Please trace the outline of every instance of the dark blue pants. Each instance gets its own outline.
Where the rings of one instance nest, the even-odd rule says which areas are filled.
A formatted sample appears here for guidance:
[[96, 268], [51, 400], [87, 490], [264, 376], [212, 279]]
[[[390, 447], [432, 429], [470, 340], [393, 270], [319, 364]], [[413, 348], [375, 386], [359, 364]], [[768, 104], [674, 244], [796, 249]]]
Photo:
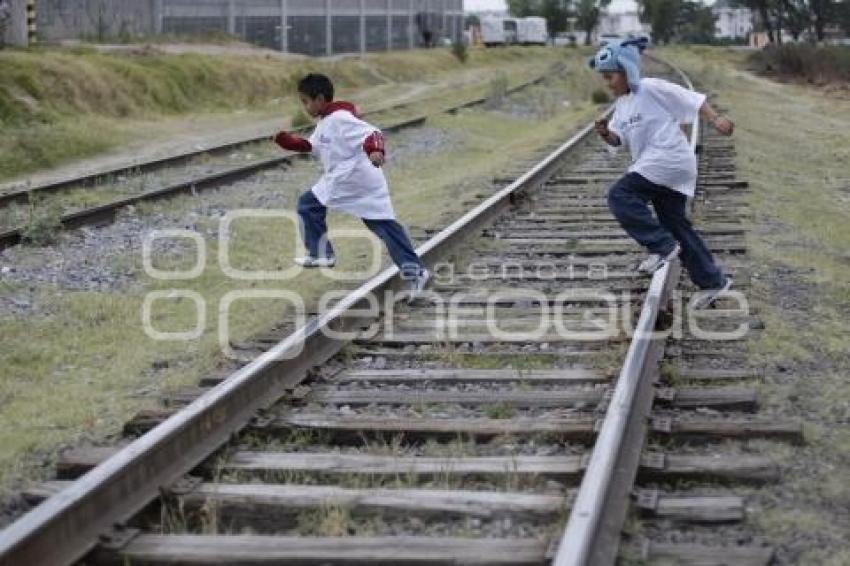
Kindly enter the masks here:
[[[607, 198], [610, 209], [624, 230], [634, 239], [653, 253], [665, 255], [671, 252], [677, 240], [682, 249], [680, 258], [694, 284], [701, 289], [712, 289], [721, 287], [725, 280], [721, 270], [715, 263], [711, 253], [701, 238], [696, 232], [686, 214], [687, 196], [672, 189], [653, 183], [637, 173], [631, 172], [622, 177], [609, 189]], [[655, 212], [655, 217], [648, 206], [651, 201]]]
[[[378, 220], [372, 219], [362, 219], [366, 226], [380, 239], [384, 242], [393, 261], [399, 268], [404, 278], [412, 278], [418, 276], [422, 268], [422, 263], [415, 251], [404, 229], [397, 221], [389, 219]], [[334, 252], [333, 248], [326, 236], [328, 231], [326, 222], [327, 208], [315, 196], [310, 190], [299, 196], [297, 211], [301, 219], [302, 236], [305, 247], [310, 255], [314, 257], [334, 257]], [[319, 249], [323, 242], [323, 249]]]

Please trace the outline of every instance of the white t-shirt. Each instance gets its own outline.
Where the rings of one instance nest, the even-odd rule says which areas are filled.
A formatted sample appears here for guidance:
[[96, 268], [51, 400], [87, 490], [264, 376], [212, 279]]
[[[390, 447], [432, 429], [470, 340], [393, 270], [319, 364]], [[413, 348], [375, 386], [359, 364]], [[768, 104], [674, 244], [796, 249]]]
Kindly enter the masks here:
[[629, 93], [618, 98], [615, 104], [615, 111], [609, 123], [609, 129], [617, 135], [623, 144], [629, 147], [633, 162], [628, 171], [638, 173], [652, 182], [678, 191], [690, 196], [694, 196], [694, 184], [697, 174], [696, 157], [690, 148], [687, 138], [679, 125], [692, 123], [706, 96], [661, 79], [642, 78], [638, 93]]
[[371, 163], [363, 148], [364, 140], [378, 129], [355, 116], [347, 110], [336, 110], [319, 121], [309, 140], [312, 146], [312, 153], [319, 157], [325, 172], [311, 190], [323, 205], [366, 219], [395, 219], [390, 197], [387, 182], [382, 170]]

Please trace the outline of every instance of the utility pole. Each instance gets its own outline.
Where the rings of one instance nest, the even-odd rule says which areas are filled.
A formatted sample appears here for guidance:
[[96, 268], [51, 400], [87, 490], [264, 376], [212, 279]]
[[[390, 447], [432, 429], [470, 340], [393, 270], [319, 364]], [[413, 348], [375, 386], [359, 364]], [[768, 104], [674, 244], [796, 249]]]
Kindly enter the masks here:
[[333, 43], [332, 14], [331, 15], [332, 8], [332, 4], [331, 0], [325, 0], [325, 6], [326, 16], [325, 20], [326, 36], [326, 55], [330, 57], [333, 53]]
[[387, 51], [392, 50], [392, 13], [393, 5], [392, 0], [387, 0], [386, 27], [386, 45]]
[[27, 0], [26, 8], [27, 20], [27, 38], [29, 46], [36, 45], [38, 41], [37, 32], [37, 25], [36, 0]]
[[231, 35], [236, 35], [236, 13], [235, 0], [229, 0], [226, 7], [227, 13], [227, 33]]
[[361, 54], [365, 54], [367, 46], [366, 43], [366, 0], [360, 0], [359, 5], [359, 48]]
[[154, 0], [153, 7], [153, 26], [154, 34], [158, 35], [163, 33], [163, 19], [164, 15], [163, 12], [164, 6], [163, 4], [164, 0]]
[[415, 0], [410, 0], [409, 4], [408, 25], [408, 35], [409, 49], [415, 49], [414, 28], [414, 15], [415, 9], [414, 4]]
[[288, 47], [288, 0], [281, 0], [281, 13], [280, 32], [281, 52], [288, 53]]

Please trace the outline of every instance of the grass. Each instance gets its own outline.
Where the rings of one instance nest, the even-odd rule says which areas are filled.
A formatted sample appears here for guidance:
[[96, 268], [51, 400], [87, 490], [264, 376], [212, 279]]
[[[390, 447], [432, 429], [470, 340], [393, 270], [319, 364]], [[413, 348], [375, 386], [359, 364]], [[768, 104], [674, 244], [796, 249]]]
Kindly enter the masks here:
[[28, 204], [22, 234], [23, 240], [40, 246], [49, 244], [55, 241], [61, 228], [61, 221], [60, 223], [61, 211], [55, 206], [43, 206], [36, 200], [31, 200]]
[[850, 366], [846, 348], [850, 341], [850, 269], [850, 225], [847, 221], [850, 204], [850, 177], [846, 165], [850, 160], [850, 108], [842, 91], [829, 92], [797, 84], [783, 84], [748, 72], [746, 56], [737, 51], [692, 48], [666, 50], [667, 54], [707, 88], [719, 95], [718, 103], [728, 108], [735, 122], [738, 176], [751, 182], [750, 206], [757, 217], [748, 239], [755, 275], [749, 297], [766, 325], [750, 348], [756, 361], [768, 369], [760, 394], [765, 398], [765, 411], [803, 419], [808, 444], [791, 448], [782, 443], [760, 442], [757, 448], [775, 458], [783, 468], [783, 481], [751, 515], [752, 521], [779, 550], [784, 564], [847, 564], [845, 534], [850, 528], [844, 509], [850, 504], [849, 475], [835, 472], [850, 467], [850, 438], [846, 431], [846, 411], [850, 398], [846, 376]]
[[[39, 306], [39, 313], [26, 318], [5, 316], [0, 321], [0, 495], [5, 495], [24, 478], [37, 480], [50, 470], [42, 464], [59, 447], [89, 439], [101, 439], [114, 432], [138, 410], [155, 407], [155, 392], [180, 388], [228, 363], [218, 345], [219, 301], [227, 292], [252, 288], [296, 290], [310, 307], [324, 291], [341, 286], [313, 271], [286, 282], [238, 282], [224, 275], [217, 263], [217, 241], [208, 241], [208, 263], [201, 277], [178, 285], [199, 293], [207, 302], [207, 324], [198, 342], [151, 342], [142, 331], [140, 312], [146, 292], [171, 288], [171, 282], [156, 282], [140, 276], [139, 285], [119, 293], [76, 292], [35, 284], [33, 302]], [[501, 171], [530, 158], [536, 148], [566, 137], [596, 111], [588, 102], [589, 76], [577, 54], [565, 80], [553, 81], [552, 87], [576, 102], [544, 120], [512, 117], [506, 113], [473, 110], [436, 118], [431, 126], [445, 130], [456, 143], [443, 150], [423, 154], [387, 169], [397, 215], [405, 224], [437, 228], [460, 214], [469, 195], [492, 189], [491, 179]], [[280, 224], [258, 222], [238, 224], [231, 254], [235, 266], [273, 269], [289, 266], [297, 235]], [[233, 341], [244, 340], [273, 326], [288, 314], [281, 301], [259, 300], [237, 302], [229, 317]], [[161, 330], [191, 329], [196, 319], [188, 301], [161, 303], [154, 313], [155, 326]], [[173, 214], [177, 219], [198, 206], [195, 197], [180, 197], [165, 203], [138, 206], [139, 214]], [[367, 249], [359, 238], [336, 241], [341, 269], [348, 270], [367, 264], [367, 258], [357, 257]], [[293, 195], [316, 176], [314, 164], [298, 161], [287, 174], [287, 184], [277, 189]], [[365, 230], [357, 219], [331, 214], [330, 227]], [[138, 268], [141, 260], [134, 251], [115, 259], [117, 263]], [[3, 292], [14, 292], [16, 287], [3, 282]], [[530, 355], [526, 368], [538, 367]], [[412, 53], [410, 58], [424, 57], [428, 54]], [[132, 395], [139, 391], [148, 391], [147, 396]], [[386, 56], [403, 60], [399, 53]], [[511, 50], [499, 51], [510, 58]]]
[[132, 141], [151, 126], [141, 127], [137, 122], [155, 122], [174, 116], [252, 110], [269, 112], [297, 110], [293, 89], [298, 77], [312, 70], [331, 75], [343, 95], [361, 89], [383, 87], [388, 94], [404, 83], [432, 80], [459, 72], [524, 63], [538, 66], [556, 60], [554, 52], [534, 49], [472, 50], [463, 64], [446, 49], [368, 55], [355, 60], [331, 61], [236, 55], [168, 54], [148, 45], [125, 53], [103, 53], [92, 48], [4, 50], [0, 56], [0, 179], [61, 164], [75, 158], [90, 156]]
[[483, 406], [484, 414], [491, 419], [508, 419], [513, 418], [516, 414], [515, 408], [506, 403], [501, 403], [497, 404], [492, 404]]

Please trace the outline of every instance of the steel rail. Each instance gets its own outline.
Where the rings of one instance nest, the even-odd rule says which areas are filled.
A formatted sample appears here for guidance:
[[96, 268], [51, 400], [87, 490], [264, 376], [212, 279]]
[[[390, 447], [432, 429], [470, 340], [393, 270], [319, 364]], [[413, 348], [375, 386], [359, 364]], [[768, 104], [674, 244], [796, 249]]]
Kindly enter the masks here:
[[[554, 566], [592, 566], [614, 564], [617, 556], [621, 531], [647, 431], [647, 420], [653, 397], [653, 385], [658, 373], [657, 364], [663, 353], [665, 337], [654, 333], [659, 314], [678, 278], [681, 269], [678, 259], [668, 263], [654, 274], [632, 339], [614, 391], [553, 562]], [[653, 58], [673, 69], [688, 89], [693, 90], [693, 84], [684, 72], [668, 62]], [[699, 114], [694, 119], [689, 142], [695, 153], [699, 136]]]
[[[294, 159], [302, 158], [301, 154], [287, 153], [281, 156], [265, 159], [185, 181], [181, 181], [155, 190], [122, 198], [97, 206], [62, 215], [59, 219], [60, 226], [65, 229], [78, 228], [82, 226], [106, 223], [114, 220], [117, 212], [125, 207], [142, 202], [158, 200], [185, 194], [194, 194], [201, 191], [214, 189], [247, 178], [265, 170], [292, 163]], [[0, 251], [7, 248], [21, 243], [24, 238], [24, 228], [14, 228], [0, 233]], [[397, 132], [408, 128], [420, 126], [427, 121], [427, 115], [413, 118], [381, 128], [386, 132]]]
[[[396, 267], [391, 267], [372, 278], [327, 311], [313, 318], [267, 352], [234, 373], [221, 383], [81, 477], [65, 490], [47, 500], [0, 533], [0, 566], [19, 566], [25, 564], [44, 566], [62, 565], [74, 562], [96, 546], [101, 537], [122, 525], [160, 494], [160, 488], [171, 485], [225, 444], [233, 434], [248, 424], [257, 411], [271, 404], [304, 379], [309, 369], [326, 361], [338, 352], [345, 341], [337, 334], [331, 337], [325, 330], [332, 329], [338, 333], [360, 329], [377, 319], [379, 312], [364, 313], [364, 308], [401, 284]], [[518, 179], [482, 202], [419, 247], [416, 252], [430, 265], [444, 257], [512, 204], [519, 194], [542, 186], [562, 165], [562, 159], [594, 130], [592, 121]], [[601, 116], [609, 116], [613, 108], [608, 108]]]
[[[202, 155], [218, 155], [248, 145], [268, 141], [272, 134], [261, 136], [254, 136], [206, 148], [199, 149], [99, 172], [63, 179], [23, 189], [0, 194], [0, 208], [16, 203], [29, 202], [33, 195], [51, 194], [75, 187], [89, 187], [115, 176], [155, 172], [170, 167], [184, 164]], [[462, 109], [484, 104], [488, 99], [487, 97], [478, 97], [440, 111], [444, 113], [454, 113]], [[363, 113], [364, 117], [380, 114], [415, 105], [415, 101], [396, 104]], [[509, 95], [543, 82], [548, 75], [542, 75], [505, 91]], [[297, 133], [305, 133], [311, 130], [312, 126], [292, 129]]]
[[[127, 206], [147, 201], [158, 200], [188, 193], [193, 194], [200, 191], [213, 189], [251, 176], [262, 171], [291, 163], [293, 159], [302, 157], [298, 154], [291, 153], [280, 156], [266, 159], [228, 169], [186, 181], [181, 181], [159, 189], [115, 200], [101, 205], [62, 215], [59, 219], [59, 225], [65, 229], [70, 229], [113, 221], [117, 212]], [[23, 242], [25, 230], [19, 227], [0, 232], [0, 251], [19, 244]], [[419, 126], [427, 122], [429, 115], [421, 115], [381, 128], [384, 132], [397, 132], [405, 129]], [[0, 196], [0, 205], [6, 197], [16, 194], [22, 198], [39, 191], [54, 192], [77, 184], [75, 180], [70, 180], [61, 183]], [[481, 97], [446, 108], [439, 113], [451, 113], [485, 103], [488, 97]], [[509, 95], [542, 82], [546, 77], [542, 76], [507, 90]], [[268, 136], [220, 146], [214, 150], [269, 140]], [[183, 162], [193, 156], [214, 151], [212, 149], [176, 156], [171, 164]], [[141, 166], [135, 166], [124, 170], [117, 170], [97, 175], [101, 177], [136, 170]], [[160, 169], [168, 165], [170, 157], [152, 163]], [[307, 131], [312, 128], [304, 128], [297, 131]]]

